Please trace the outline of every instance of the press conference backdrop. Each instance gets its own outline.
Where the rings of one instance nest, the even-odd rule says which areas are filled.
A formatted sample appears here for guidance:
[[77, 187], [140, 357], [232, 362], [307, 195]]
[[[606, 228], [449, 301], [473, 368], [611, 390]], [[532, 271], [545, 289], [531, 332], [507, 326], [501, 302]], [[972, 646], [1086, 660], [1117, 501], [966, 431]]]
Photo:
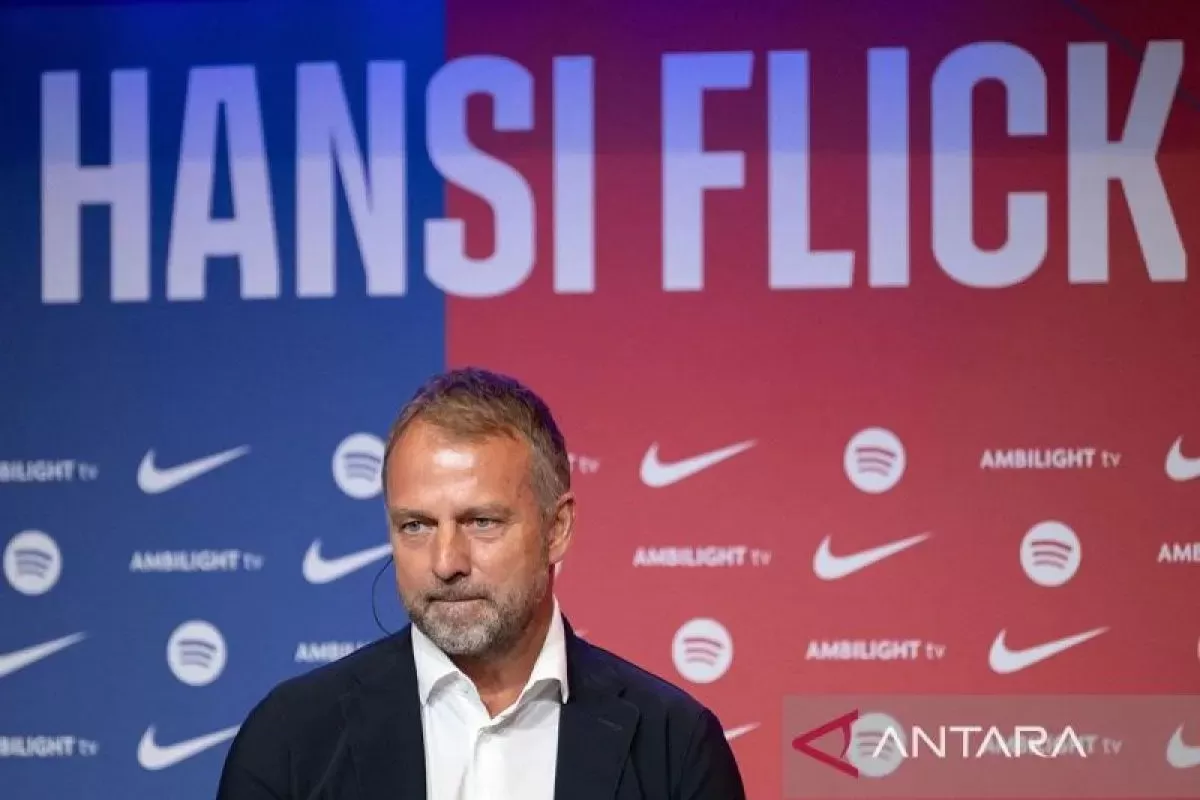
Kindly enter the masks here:
[[[372, 614], [372, 585], [388, 551], [378, 475], [386, 426], [422, 378], [451, 365], [478, 364], [517, 374], [549, 398], [568, 436], [581, 523], [556, 589], [571, 622], [587, 637], [686, 687], [720, 715], [755, 800], [782, 796], [783, 697], [823, 692], [1196, 693], [1200, 686], [1200, 297], [1191, 256], [1200, 234], [1200, 12], [1192, 2], [534, 3], [416, 2], [206, 2], [7, 8], [0, 13], [0, 549], [0, 794], [14, 798], [211, 798], [228, 744], [253, 704], [278, 681], [325, 664], [384, 634]], [[388, 571], [373, 596], [384, 630], [405, 624]], [[1200, 719], [1188, 719], [1181, 741], [1200, 744]]]

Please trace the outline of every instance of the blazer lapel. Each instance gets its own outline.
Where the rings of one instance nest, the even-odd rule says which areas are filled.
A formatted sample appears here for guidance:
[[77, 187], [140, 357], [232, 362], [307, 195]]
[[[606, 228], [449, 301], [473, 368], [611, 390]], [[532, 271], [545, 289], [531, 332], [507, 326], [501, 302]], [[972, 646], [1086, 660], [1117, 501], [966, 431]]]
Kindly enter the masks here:
[[578, 638], [564, 618], [567, 645], [569, 698], [560, 711], [558, 756], [556, 770], [555, 800], [614, 800], [639, 717], [637, 707], [621, 697], [622, 687], [616, 675], [596, 656], [590, 645]]
[[393, 636], [390, 656], [359, 675], [359, 689], [343, 697], [342, 702], [347, 721], [348, 746], [358, 781], [359, 797], [363, 800], [386, 797], [392, 800], [426, 800], [425, 760], [421, 708], [411, 645], [411, 629], [407, 626]]

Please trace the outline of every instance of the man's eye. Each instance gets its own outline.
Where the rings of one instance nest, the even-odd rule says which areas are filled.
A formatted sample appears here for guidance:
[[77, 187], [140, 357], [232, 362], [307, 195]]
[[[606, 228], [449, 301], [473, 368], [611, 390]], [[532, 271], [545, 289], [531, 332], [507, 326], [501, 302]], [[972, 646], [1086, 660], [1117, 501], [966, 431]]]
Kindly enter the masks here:
[[473, 521], [476, 527], [487, 529], [497, 526], [500, 524], [498, 520], [487, 518], [475, 518]]
[[418, 533], [422, 523], [415, 521], [408, 521], [403, 523], [399, 526], [398, 530], [404, 533]]

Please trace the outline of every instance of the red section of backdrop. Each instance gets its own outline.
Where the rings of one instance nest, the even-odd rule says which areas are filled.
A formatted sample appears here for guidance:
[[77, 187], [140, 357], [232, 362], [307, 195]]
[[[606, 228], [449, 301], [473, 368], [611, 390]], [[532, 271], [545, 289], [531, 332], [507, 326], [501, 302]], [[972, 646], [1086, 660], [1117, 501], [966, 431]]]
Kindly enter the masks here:
[[[1066, 44], [1106, 38], [1068, 3], [763, 3], [486, 3], [450, 0], [448, 58], [489, 52], [526, 65], [535, 78], [535, 132], [496, 134], [486, 101], [471, 104], [472, 141], [521, 170], [536, 196], [538, 262], [527, 285], [498, 299], [449, 301], [449, 360], [511, 371], [543, 393], [558, 413], [572, 450], [599, 463], [592, 473], [576, 475], [581, 524], [557, 591], [573, 623], [595, 641], [688, 688], [717, 712], [727, 728], [760, 723], [733, 742], [754, 800], [781, 796], [782, 696], [826, 692], [1195, 692], [1200, 690], [1200, 565], [1156, 563], [1162, 543], [1196, 540], [1200, 484], [1167, 480], [1163, 460], [1178, 435], [1200, 455], [1200, 316], [1196, 283], [1151, 284], [1122, 193], [1110, 192], [1111, 281], [1101, 286], [1068, 285], [1066, 277]], [[976, 142], [987, 151], [975, 166], [976, 237], [983, 247], [1005, 240], [1005, 193], [1028, 189], [1049, 192], [1050, 252], [1038, 274], [1002, 291], [965, 288], [943, 274], [931, 256], [929, 160], [930, 80], [939, 61], [959, 46], [982, 41], [1010, 41], [1034, 54], [1047, 74], [1049, 136], [1022, 141], [1004, 137], [1004, 92], [993, 83], [976, 91]], [[746, 188], [706, 194], [705, 290], [673, 294], [662, 291], [660, 56], [667, 51], [753, 50], [753, 88], [708, 93], [705, 147], [746, 150]], [[856, 284], [851, 290], [768, 291], [765, 54], [774, 49], [806, 49], [811, 55], [813, 247], [856, 250]], [[867, 288], [866, 52], [880, 46], [906, 46], [910, 61], [912, 283], [907, 289]], [[579, 53], [596, 57], [596, 293], [561, 297], [552, 293], [551, 58]], [[1172, 110], [1159, 161], [1186, 248], [1200, 233], [1200, 111], [1179, 99]], [[1199, 13], [1190, 3], [1091, 3], [1089, 10], [1141, 46], [1148, 38], [1184, 39], [1184, 86], [1200, 90]], [[895, 488], [875, 495], [855, 488], [843, 468], [843, 452], [854, 433], [874, 425], [896, 432], [906, 448], [907, 468]], [[1041, 587], [1026, 576], [1017, 553], [1026, 530], [1043, 520], [1060, 520], [1076, 531], [1083, 551], [1078, 573], [1061, 587]], [[710, 684], [689, 683], [672, 661], [672, 638], [681, 625], [697, 616], [718, 619], [731, 634], [734, 654], [728, 671]], [[1092, 447], [1122, 454], [1115, 469], [981, 470], [986, 449]], [[767, 566], [634, 567], [637, 547], [755, 547], [772, 554]], [[888, 660], [806, 658], [811, 642], [914, 639], [946, 646], [943, 657]], [[666, 463], [747, 440], [755, 446], [674, 485], [653, 489], [640, 481], [639, 465], [653, 442]], [[815, 576], [813, 555], [826, 535], [835, 554], [846, 555], [924, 532], [928, 539], [838, 581]], [[989, 668], [989, 650], [1002, 629], [1012, 651], [1098, 628], [1105, 632], [1026, 669], [1002, 675]], [[492, 250], [492, 212], [479, 198], [451, 187], [447, 215], [465, 219], [471, 255]], [[1114, 44], [1108, 51], [1111, 126], [1119, 135], [1140, 64]]]

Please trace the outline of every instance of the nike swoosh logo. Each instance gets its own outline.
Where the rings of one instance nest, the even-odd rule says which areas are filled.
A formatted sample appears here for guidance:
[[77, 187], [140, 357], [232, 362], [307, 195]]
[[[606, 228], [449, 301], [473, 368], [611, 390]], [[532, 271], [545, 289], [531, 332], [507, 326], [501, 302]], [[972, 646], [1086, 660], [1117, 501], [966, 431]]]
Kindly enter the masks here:
[[321, 554], [321, 540], [317, 539], [309, 547], [303, 560], [303, 575], [308, 582], [314, 584], [324, 584], [338, 580], [390, 554], [392, 548], [387, 544], [377, 546], [332, 559], [326, 559]]
[[173, 467], [162, 469], [155, 465], [155, 452], [152, 448], [144, 456], [139, 466], [137, 477], [138, 486], [145, 494], [159, 494], [176, 488], [224, 465], [246, 454], [249, 450], [249, 446], [243, 446], [194, 460]]
[[724, 730], [726, 740], [731, 741], [741, 736], [754, 730], [759, 727], [759, 723], [752, 723]]
[[813, 557], [813, 571], [818, 578], [828, 581], [841, 579], [909, 548], [927, 539], [932, 534], [924, 533], [899, 540], [852, 554], [843, 556], [834, 555], [830, 548], [832, 537], [826, 536], [820, 543]]
[[144, 769], [154, 771], [172, 767], [234, 737], [241, 726], [235, 726], [166, 746], [159, 746], [155, 741], [155, 726], [150, 726], [143, 735], [140, 741], [137, 754], [138, 762]]
[[87, 635], [81, 632], [69, 635], [61, 638], [0, 655], [0, 678], [4, 677], [44, 659], [84, 639]]
[[673, 462], [662, 462], [659, 457], [657, 442], [652, 444], [645, 454], [640, 467], [640, 476], [643, 483], [651, 488], [662, 488], [679, 482], [747, 450], [756, 443], [752, 439], [682, 460]]
[[1107, 631], [1109, 627], [1100, 627], [1095, 629], [1024, 649], [1016, 650], [1009, 649], [1005, 642], [1006, 630], [1001, 630], [994, 640], [989, 653], [989, 664], [992, 670], [999, 674], [1008, 674], [1018, 672], [1085, 642]]
[[1169, 765], [1178, 769], [1186, 769], [1200, 766], [1200, 746], [1192, 746], [1185, 744], [1182, 737], [1183, 727], [1181, 724], [1175, 731], [1167, 746], [1166, 759]]
[[1182, 437], [1178, 437], [1174, 442], [1167, 456], [1165, 463], [1165, 473], [1171, 479], [1178, 482], [1190, 481], [1200, 476], [1200, 457], [1189, 458], [1182, 454]]

